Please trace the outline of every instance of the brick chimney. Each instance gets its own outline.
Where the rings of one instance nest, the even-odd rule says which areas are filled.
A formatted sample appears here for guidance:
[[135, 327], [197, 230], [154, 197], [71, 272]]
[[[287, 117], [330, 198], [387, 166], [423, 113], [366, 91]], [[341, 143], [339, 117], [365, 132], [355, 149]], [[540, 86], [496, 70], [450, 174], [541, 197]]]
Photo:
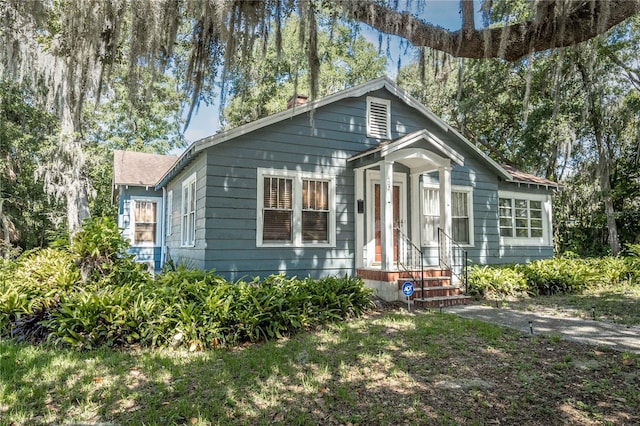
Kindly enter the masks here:
[[296, 94], [288, 99], [287, 104], [287, 109], [291, 109], [294, 105], [297, 106], [303, 105], [307, 103], [308, 99], [307, 95]]

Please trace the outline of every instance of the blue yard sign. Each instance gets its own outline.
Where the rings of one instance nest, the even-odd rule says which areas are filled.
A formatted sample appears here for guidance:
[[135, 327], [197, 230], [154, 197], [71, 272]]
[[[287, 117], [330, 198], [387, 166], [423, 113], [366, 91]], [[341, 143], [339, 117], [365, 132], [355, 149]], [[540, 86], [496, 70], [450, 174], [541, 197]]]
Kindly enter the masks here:
[[408, 281], [403, 284], [402, 289], [403, 294], [407, 297], [407, 306], [409, 312], [410, 310], [410, 297], [414, 292], [414, 287], [412, 283]]
[[402, 287], [403, 294], [408, 297], [410, 297], [414, 292], [414, 287], [412, 283], [408, 281], [404, 283]]

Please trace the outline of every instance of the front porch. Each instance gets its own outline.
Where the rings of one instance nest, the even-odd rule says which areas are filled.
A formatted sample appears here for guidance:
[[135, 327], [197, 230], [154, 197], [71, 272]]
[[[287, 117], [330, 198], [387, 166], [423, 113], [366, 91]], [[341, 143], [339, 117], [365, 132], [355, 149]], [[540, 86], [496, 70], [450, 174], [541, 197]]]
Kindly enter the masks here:
[[[411, 300], [424, 306], [446, 306], [466, 300], [452, 275], [452, 190], [451, 177], [452, 163], [463, 166], [464, 158], [426, 130], [420, 130], [393, 141], [383, 142], [377, 147], [348, 159], [354, 166], [356, 207], [356, 274], [364, 279], [366, 285], [374, 289], [377, 296], [386, 301], [406, 300], [400, 288], [405, 281], [413, 282], [415, 290]], [[427, 181], [429, 181], [429, 192], [425, 195]], [[435, 179], [437, 188], [431, 183]]]

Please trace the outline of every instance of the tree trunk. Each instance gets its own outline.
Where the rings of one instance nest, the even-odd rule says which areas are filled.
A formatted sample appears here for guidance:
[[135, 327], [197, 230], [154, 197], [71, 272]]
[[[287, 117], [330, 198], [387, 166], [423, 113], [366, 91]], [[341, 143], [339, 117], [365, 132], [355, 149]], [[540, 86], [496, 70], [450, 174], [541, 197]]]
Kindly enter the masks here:
[[577, 65], [580, 72], [587, 97], [589, 113], [589, 120], [592, 125], [598, 153], [598, 166], [597, 168], [601, 195], [603, 199], [607, 224], [608, 234], [608, 240], [612, 256], [618, 255], [620, 248], [618, 237], [617, 226], [615, 218], [616, 215], [611, 191], [610, 172], [609, 156], [605, 148], [602, 110], [602, 106], [598, 104], [592, 77], [589, 71], [586, 67], [582, 57], [578, 57]]

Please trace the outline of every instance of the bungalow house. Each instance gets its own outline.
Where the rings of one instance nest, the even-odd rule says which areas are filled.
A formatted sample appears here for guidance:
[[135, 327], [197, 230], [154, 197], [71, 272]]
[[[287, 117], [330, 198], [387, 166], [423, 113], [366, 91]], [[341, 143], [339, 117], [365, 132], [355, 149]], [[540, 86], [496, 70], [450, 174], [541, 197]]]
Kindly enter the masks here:
[[132, 244], [132, 251], [156, 269], [169, 259], [197, 268], [212, 269], [231, 280], [280, 272], [293, 276], [359, 275], [385, 300], [399, 300], [398, 280], [414, 279], [421, 291], [414, 296], [426, 299], [425, 281], [438, 290], [428, 294], [441, 302], [458, 295], [452, 273], [459, 273], [467, 262], [486, 264], [522, 262], [553, 256], [551, 198], [555, 183], [497, 163], [390, 80], [386, 76], [312, 102], [291, 102], [293, 108], [194, 142], [179, 158], [115, 151], [114, 181], [119, 193], [119, 225]]

